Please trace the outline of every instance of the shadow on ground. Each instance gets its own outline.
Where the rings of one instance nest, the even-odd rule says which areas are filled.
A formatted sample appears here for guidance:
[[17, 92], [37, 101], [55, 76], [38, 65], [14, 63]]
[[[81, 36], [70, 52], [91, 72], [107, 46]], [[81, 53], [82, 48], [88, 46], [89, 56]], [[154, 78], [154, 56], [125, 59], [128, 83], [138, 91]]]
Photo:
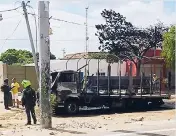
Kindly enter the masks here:
[[71, 130], [67, 130], [58, 128], [53, 128], [49, 130], [53, 130], [59, 132], [64, 133], [67, 132], [65, 133], [78, 134], [87, 134], [84, 132], [75, 131]]
[[[147, 133], [147, 132], [145, 132], [143, 133], [141, 132], [140, 133], [135, 131], [131, 131], [131, 130], [117, 130], [112, 132], [120, 132], [125, 134], [131, 134], [132, 135], [132, 134], [136, 134], [141, 136], [144, 135], [144, 136], [167, 136], [167, 135], [163, 135], [163, 134]], [[133, 133], [131, 134], [131, 133]]]
[[146, 108], [144, 107], [142, 108], [136, 107], [132, 109], [128, 109], [118, 108], [115, 110], [111, 110], [108, 108], [100, 108], [92, 109], [94, 108], [90, 109], [92, 108], [85, 109], [81, 109], [78, 114], [74, 115], [69, 115], [65, 113], [63, 108], [60, 108], [57, 110], [55, 115], [52, 116], [57, 117], [87, 117], [103, 115], [108, 115], [118, 113], [116, 114], [131, 113], [139, 112], [154, 111], [159, 111], [175, 109], [175, 102], [165, 102], [165, 104], [160, 107], [150, 107]]

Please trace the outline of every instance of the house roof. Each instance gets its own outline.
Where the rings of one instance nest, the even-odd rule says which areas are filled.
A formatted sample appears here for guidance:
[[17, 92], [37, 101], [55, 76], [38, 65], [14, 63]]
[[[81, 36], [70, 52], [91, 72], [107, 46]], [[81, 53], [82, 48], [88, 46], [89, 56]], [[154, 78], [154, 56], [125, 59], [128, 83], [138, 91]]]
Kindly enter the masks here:
[[101, 52], [87, 52], [89, 53], [83, 52], [79, 52], [81, 53], [68, 54], [63, 58], [61, 59], [67, 59], [71, 58], [74, 59], [87, 58], [92, 54], [97, 53], [97, 54]]

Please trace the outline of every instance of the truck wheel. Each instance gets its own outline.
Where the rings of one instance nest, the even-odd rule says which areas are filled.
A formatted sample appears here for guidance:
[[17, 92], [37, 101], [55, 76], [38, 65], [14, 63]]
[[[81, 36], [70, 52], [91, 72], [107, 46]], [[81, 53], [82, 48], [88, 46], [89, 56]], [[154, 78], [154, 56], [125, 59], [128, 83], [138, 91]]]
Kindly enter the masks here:
[[77, 114], [79, 110], [79, 106], [78, 106], [77, 102], [72, 101], [68, 101], [67, 103], [66, 101], [65, 108], [66, 112], [71, 115], [76, 114]]

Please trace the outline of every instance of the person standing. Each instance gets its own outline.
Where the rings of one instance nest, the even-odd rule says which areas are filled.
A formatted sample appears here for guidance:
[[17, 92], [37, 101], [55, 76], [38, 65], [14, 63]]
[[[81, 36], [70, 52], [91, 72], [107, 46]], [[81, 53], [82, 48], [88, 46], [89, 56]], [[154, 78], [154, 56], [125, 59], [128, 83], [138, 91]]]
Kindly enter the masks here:
[[159, 79], [156, 74], [153, 74], [153, 91], [158, 91], [158, 79]]
[[10, 110], [9, 105], [10, 91], [11, 89], [8, 84], [8, 79], [6, 79], [5, 78], [4, 83], [1, 87], [1, 90], [4, 94], [4, 105], [6, 110]]
[[25, 125], [31, 125], [31, 114], [33, 119], [34, 124], [38, 123], [37, 122], [36, 116], [35, 113], [36, 97], [36, 93], [35, 92], [31, 87], [31, 82], [28, 80], [23, 80], [21, 84], [22, 84], [23, 88], [24, 88], [22, 96], [22, 101], [21, 99], [22, 103], [22, 106], [25, 107], [26, 111], [27, 119], [27, 124]]
[[16, 78], [13, 78], [12, 80], [11, 89], [12, 87], [11, 92], [12, 90], [12, 95], [13, 107], [15, 107], [15, 101], [17, 104], [17, 108], [19, 108], [19, 105], [18, 94], [20, 87], [20, 86], [16, 80]]

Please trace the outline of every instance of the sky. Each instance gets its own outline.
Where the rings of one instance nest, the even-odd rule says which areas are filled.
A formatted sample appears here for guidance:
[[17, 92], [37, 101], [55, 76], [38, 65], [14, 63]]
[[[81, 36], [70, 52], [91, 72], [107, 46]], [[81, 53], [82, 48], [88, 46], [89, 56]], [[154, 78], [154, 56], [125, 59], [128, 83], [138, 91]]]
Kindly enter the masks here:
[[[88, 12], [88, 37], [89, 35], [88, 50], [91, 51], [98, 51], [99, 42], [97, 37], [95, 36], [96, 30], [95, 25], [97, 24], [104, 23], [104, 21], [100, 14], [103, 9], [112, 9], [126, 17], [127, 21], [131, 22], [136, 26], [142, 27], [146, 27], [150, 25], [154, 25], [159, 20], [167, 25], [176, 24], [176, 0], [50, 0], [50, 10], [49, 14], [54, 18], [60, 19], [81, 24], [82, 25], [77, 25], [69, 23], [58, 21], [51, 20], [50, 23], [53, 33], [50, 37], [51, 42], [50, 47], [52, 53], [56, 55], [56, 57], [63, 57], [63, 50], [65, 48], [66, 54], [80, 52], [85, 52], [85, 24], [84, 26], [85, 21], [86, 7], [89, 7]], [[0, 53], [5, 51], [10, 48], [22, 49], [31, 50], [26, 24], [22, 9], [18, 9], [17, 11], [7, 12], [2, 12], [3, 19], [0, 23]], [[21, 5], [19, 0], [0, 0], [0, 11], [3, 10], [10, 9]], [[34, 40], [34, 43], [36, 43], [36, 30], [34, 18], [33, 16], [29, 15], [29, 19]], [[28, 7], [28, 12], [34, 12], [38, 15], [38, 0], [31, 0], [30, 4], [33, 8], [33, 10]], [[36, 47], [39, 47], [38, 42]]]

